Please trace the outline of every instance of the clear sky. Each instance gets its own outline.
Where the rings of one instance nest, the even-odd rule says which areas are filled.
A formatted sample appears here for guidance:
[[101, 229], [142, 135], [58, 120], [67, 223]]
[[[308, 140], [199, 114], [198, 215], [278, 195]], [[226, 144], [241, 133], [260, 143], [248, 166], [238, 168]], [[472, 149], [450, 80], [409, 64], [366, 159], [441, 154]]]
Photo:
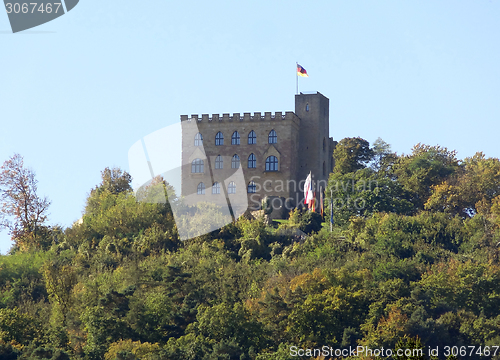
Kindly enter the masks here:
[[[0, 125], [0, 164], [17, 152], [37, 174], [39, 193], [51, 198], [50, 223], [67, 227], [80, 217], [89, 191], [100, 182], [100, 171], [113, 165], [128, 170], [128, 150], [138, 140], [152, 132], [178, 121], [181, 114], [294, 111], [295, 64], [298, 60], [311, 76], [300, 80], [300, 91], [319, 91], [330, 99], [330, 135], [336, 139], [360, 136], [371, 142], [380, 136], [399, 153], [408, 153], [417, 142], [456, 149], [461, 159], [482, 150], [489, 157], [500, 157], [498, 144], [500, 112], [500, 1], [494, 1], [291, 1], [172, 1], [134, 2], [125, 0], [81, 1], [71, 12], [51, 22], [24, 32], [12, 34], [6, 13], [0, 16]], [[10, 247], [9, 235], [4, 231], [0, 236], [0, 252], [5, 253]]]

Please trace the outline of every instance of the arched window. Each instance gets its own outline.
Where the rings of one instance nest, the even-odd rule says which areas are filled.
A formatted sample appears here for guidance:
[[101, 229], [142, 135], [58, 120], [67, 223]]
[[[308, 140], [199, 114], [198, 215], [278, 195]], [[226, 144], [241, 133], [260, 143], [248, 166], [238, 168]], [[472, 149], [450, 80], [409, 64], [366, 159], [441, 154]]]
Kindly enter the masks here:
[[204, 164], [203, 160], [199, 159], [196, 159], [192, 161], [192, 167], [191, 172], [194, 173], [203, 173], [204, 171]]
[[232, 135], [231, 140], [231, 144], [234, 145], [240, 145], [240, 136], [238, 132], [239, 131], [235, 131]]
[[252, 152], [248, 158], [248, 168], [256, 168], [256, 158], [254, 154]]
[[250, 193], [256, 193], [256, 185], [254, 181], [250, 181], [248, 185], [248, 187], [247, 192]]
[[323, 174], [325, 177], [326, 173], [326, 165], [324, 160], [323, 165]]
[[215, 182], [212, 187], [212, 194], [220, 194], [220, 184], [219, 182]]
[[309, 104], [306, 104], [306, 112], [310, 111], [309, 110]]
[[274, 129], [269, 133], [268, 140], [269, 144], [273, 144], [277, 143], [277, 134], [275, 130]]
[[204, 195], [205, 193], [205, 186], [203, 182], [200, 182], [197, 187], [197, 195]]
[[248, 135], [248, 143], [249, 145], [256, 144], [256, 133], [252, 130]]
[[216, 135], [215, 140], [215, 145], [218, 146], [219, 146], [224, 144], [224, 137], [222, 132], [218, 132]]
[[235, 154], [232, 158], [231, 164], [231, 168], [236, 169], [240, 167], [240, 158], [239, 156]]
[[223, 169], [223, 159], [220, 154], [216, 157], [215, 164], [215, 169]]
[[228, 186], [228, 194], [236, 194], [236, 184], [234, 182], [230, 182]]
[[197, 146], [202, 146], [203, 144], [203, 137], [201, 133], [197, 133], [195, 136], [195, 138], [194, 145]]
[[269, 156], [266, 160], [266, 171], [278, 171], [278, 161], [277, 157], [273, 156]]

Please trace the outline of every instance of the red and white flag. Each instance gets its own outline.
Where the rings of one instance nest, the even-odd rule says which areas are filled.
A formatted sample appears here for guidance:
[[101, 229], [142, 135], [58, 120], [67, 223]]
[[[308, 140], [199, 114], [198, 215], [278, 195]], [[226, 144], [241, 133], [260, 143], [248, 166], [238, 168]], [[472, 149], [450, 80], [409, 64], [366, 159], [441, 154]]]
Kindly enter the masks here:
[[304, 186], [304, 204], [307, 204], [309, 208], [310, 206], [310, 204], [313, 198], [314, 198], [313, 191], [312, 177], [311, 172], [306, 179]]

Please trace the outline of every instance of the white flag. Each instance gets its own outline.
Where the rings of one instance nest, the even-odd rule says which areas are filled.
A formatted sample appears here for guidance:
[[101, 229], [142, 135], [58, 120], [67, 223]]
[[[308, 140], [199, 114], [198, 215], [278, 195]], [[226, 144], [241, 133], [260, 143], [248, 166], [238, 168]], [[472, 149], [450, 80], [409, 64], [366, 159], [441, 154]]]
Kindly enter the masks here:
[[313, 198], [312, 183], [312, 179], [311, 172], [306, 179], [304, 186], [304, 204], [309, 204], [309, 203]]

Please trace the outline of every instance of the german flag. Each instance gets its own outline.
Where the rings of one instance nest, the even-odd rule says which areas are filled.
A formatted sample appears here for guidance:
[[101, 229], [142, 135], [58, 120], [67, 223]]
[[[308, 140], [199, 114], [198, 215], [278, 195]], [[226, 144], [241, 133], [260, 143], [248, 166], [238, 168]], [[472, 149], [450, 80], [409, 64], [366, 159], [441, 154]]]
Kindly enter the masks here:
[[303, 77], [308, 77], [308, 75], [306, 69], [301, 66], [302, 65], [297, 64], [297, 75]]

